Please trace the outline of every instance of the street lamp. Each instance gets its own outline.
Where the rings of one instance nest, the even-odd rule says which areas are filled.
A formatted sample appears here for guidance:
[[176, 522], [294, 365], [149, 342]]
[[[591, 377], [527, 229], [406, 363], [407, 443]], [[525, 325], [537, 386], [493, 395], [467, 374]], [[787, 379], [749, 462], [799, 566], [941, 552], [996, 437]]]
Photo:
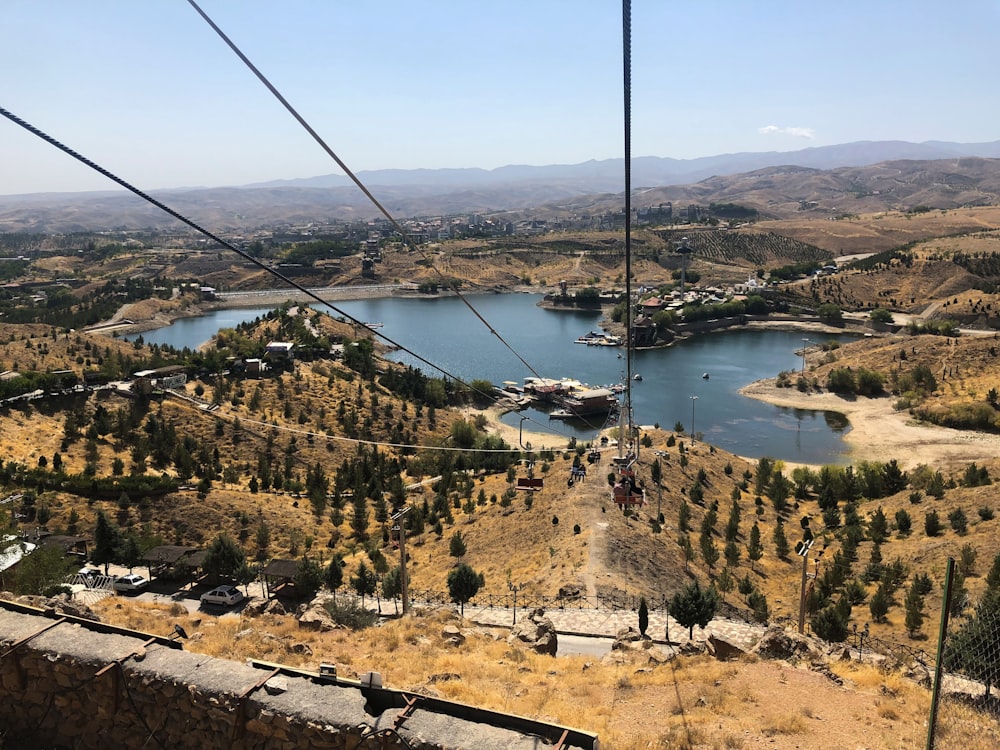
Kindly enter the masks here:
[[801, 339], [803, 343], [802, 352], [802, 372], [804, 375], [806, 363], [806, 350], [808, 345], [812, 343], [810, 339], [806, 338]]
[[698, 398], [698, 395], [690, 395], [691, 402], [692, 412], [691, 423], [691, 441], [693, 445], [695, 438], [695, 403]]
[[516, 625], [516, 618], [517, 596], [518, 591], [523, 589], [524, 585], [523, 584], [519, 585], [514, 584], [508, 574], [507, 585], [513, 596], [513, 625]]

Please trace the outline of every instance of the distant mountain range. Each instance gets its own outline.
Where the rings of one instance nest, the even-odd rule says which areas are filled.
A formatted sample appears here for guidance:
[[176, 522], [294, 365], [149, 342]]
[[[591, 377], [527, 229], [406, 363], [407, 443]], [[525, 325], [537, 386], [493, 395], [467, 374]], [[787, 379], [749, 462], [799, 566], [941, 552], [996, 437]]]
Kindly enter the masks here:
[[[766, 215], [782, 216], [809, 203], [822, 210], [847, 211], [898, 207], [913, 201], [936, 207], [997, 202], [1000, 186], [999, 142], [968, 144], [942, 142], [867, 141], [788, 152], [738, 153], [684, 160], [655, 157], [632, 158], [632, 183], [637, 195], [634, 206], [667, 202], [737, 202], [756, 206]], [[495, 169], [381, 170], [357, 173], [359, 177], [396, 218], [471, 213], [493, 214], [504, 212], [558, 216], [580, 211], [614, 210], [623, 189], [623, 159], [611, 159], [571, 165], [528, 166], [516, 164]], [[229, 231], [281, 223], [365, 219], [379, 214], [345, 175], [327, 175], [246, 185], [242, 187], [160, 190], [153, 195], [179, 212], [215, 231]], [[0, 197], [0, 231], [59, 232], [176, 227], [176, 221], [123, 190], [85, 193], [55, 193]]]

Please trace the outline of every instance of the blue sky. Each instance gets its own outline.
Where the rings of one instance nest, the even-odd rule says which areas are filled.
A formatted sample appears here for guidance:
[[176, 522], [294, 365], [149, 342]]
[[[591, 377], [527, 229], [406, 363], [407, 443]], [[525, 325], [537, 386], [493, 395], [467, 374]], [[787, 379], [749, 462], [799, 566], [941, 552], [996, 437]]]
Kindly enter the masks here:
[[[623, 156], [621, 4], [612, 0], [350, 1], [346, 0], [201, 0], [200, 5], [243, 50], [353, 170], [565, 164]], [[1000, 139], [1000, 102], [993, 77], [1000, 68], [998, 0], [825, 2], [710, 0], [682, 3], [636, 0], [632, 4], [632, 155], [687, 158], [745, 151], [783, 151], [864, 140], [985, 142]], [[4, 0], [0, 6], [0, 105], [143, 189], [230, 185], [337, 173], [337, 168], [184, 0]], [[0, 194], [108, 189], [116, 186], [0, 117]]]

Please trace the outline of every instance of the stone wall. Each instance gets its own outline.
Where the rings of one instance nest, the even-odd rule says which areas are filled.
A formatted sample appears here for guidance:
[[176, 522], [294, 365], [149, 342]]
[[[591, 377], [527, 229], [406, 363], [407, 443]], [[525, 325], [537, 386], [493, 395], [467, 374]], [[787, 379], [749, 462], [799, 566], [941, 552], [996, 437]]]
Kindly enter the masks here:
[[183, 651], [179, 642], [0, 601], [0, 739], [9, 747], [135, 748], [140, 747], [201, 750], [207, 748], [279, 748], [291, 750], [351, 750], [369, 748], [436, 750], [446, 748], [534, 750], [559, 743], [565, 748], [598, 748], [596, 735], [458, 704], [345, 681], [324, 681], [314, 674], [275, 665], [245, 664]]

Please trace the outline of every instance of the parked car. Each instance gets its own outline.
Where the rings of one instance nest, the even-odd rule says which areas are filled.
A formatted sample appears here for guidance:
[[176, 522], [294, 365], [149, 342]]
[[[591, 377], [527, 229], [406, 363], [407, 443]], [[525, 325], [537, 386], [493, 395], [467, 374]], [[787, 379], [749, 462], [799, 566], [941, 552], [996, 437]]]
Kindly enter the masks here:
[[126, 574], [116, 578], [113, 585], [115, 590], [119, 592], [134, 592], [141, 591], [149, 584], [146, 578], [137, 574]]
[[229, 585], [222, 585], [211, 590], [201, 595], [200, 600], [202, 604], [229, 606], [235, 605], [244, 599], [244, 594], [236, 587]]

